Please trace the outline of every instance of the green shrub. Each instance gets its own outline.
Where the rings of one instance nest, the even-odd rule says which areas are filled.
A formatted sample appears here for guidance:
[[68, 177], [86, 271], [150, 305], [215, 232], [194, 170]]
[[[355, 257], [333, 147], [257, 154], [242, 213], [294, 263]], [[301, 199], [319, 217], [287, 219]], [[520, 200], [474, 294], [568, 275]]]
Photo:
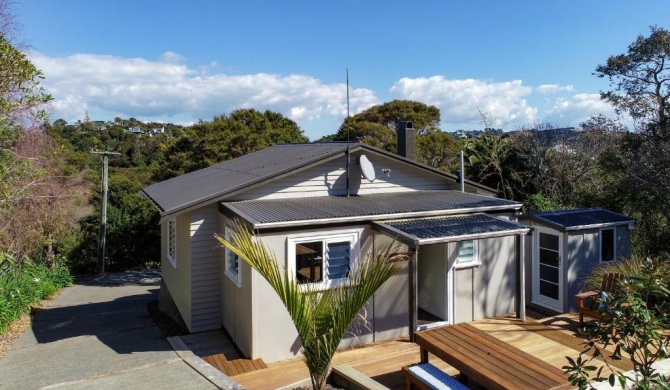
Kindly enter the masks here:
[[27, 260], [19, 261], [7, 254], [0, 254], [0, 264], [10, 264], [2, 268], [6, 271], [0, 275], [0, 333], [4, 333], [11, 322], [30, 310], [30, 306], [38, 303], [42, 300], [51, 297], [61, 288], [72, 284], [72, 277], [67, 267], [57, 263], [53, 268]]
[[599, 290], [601, 287], [603, 276], [609, 273], [616, 273], [628, 276], [640, 275], [641, 269], [641, 264], [645, 261], [645, 257], [639, 256], [634, 256], [630, 258], [607, 262], [604, 262], [595, 267], [583, 280], [584, 287], [584, 291], [595, 290]]

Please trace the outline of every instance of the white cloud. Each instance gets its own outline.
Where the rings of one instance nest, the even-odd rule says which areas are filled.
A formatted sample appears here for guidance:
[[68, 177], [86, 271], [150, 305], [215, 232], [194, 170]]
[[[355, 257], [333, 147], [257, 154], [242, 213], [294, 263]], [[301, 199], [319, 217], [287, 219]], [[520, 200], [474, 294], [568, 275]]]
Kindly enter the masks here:
[[[583, 93], [574, 95], [567, 97], [560, 97], [556, 99], [546, 115], [546, 122], [558, 125], [567, 125], [576, 126], [594, 116], [602, 114], [610, 118], [617, 118], [614, 108], [608, 103], [600, 99], [600, 95], [596, 93], [590, 94]], [[629, 118], [622, 118], [625, 124], [629, 126], [631, 125]]]
[[[299, 122], [324, 118], [341, 120], [346, 114], [346, 84], [325, 84], [313, 77], [302, 75], [281, 75], [264, 73], [245, 75], [231, 75], [213, 72], [218, 64], [213, 63], [208, 67], [195, 69], [187, 67], [185, 58], [173, 52], [166, 52], [156, 61], [139, 58], [126, 58], [102, 55], [79, 54], [63, 57], [50, 57], [39, 54], [32, 55], [33, 62], [45, 73], [44, 87], [56, 98], [53, 103], [54, 117], [74, 121], [82, 119], [87, 110], [92, 119], [111, 119], [115, 116], [179, 123], [188, 123], [226, 113], [238, 108], [268, 109], [279, 112]], [[375, 93], [369, 89], [359, 88], [350, 90], [350, 100], [353, 114], [378, 103]]]
[[571, 92], [574, 90], [574, 86], [570, 85], [564, 86], [562, 86], [558, 84], [545, 84], [539, 86], [535, 88], [536, 91], [543, 94], [551, 94], [559, 92]]
[[441, 112], [443, 123], [453, 124], [457, 127], [474, 128], [481, 127], [482, 121], [479, 111], [497, 120], [496, 126], [502, 126], [511, 122], [519, 123], [534, 122], [537, 117], [537, 109], [529, 106], [526, 97], [532, 93], [532, 88], [523, 85], [521, 80], [497, 83], [474, 79], [450, 80], [438, 75], [428, 78], [402, 78], [391, 87], [390, 92], [394, 98], [414, 100], [437, 106]]

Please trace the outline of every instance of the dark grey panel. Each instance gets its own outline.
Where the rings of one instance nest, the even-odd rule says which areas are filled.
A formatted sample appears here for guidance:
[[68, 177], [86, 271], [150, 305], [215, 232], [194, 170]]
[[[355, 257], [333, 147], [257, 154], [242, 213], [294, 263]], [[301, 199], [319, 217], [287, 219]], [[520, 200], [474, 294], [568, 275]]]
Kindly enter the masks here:
[[[223, 203], [224, 207], [231, 209], [234, 213], [241, 215], [250, 221], [259, 224], [293, 221], [300, 221], [354, 217], [438, 211], [443, 210], [471, 209], [491, 207], [509, 207], [510, 210], [521, 206], [518, 202], [488, 197], [467, 193], [446, 190], [444, 191], [422, 191], [376, 194], [342, 197], [337, 196], [264, 200], [254, 200]], [[518, 229], [519, 225], [507, 222], [495, 220], [503, 224], [509, 224]], [[487, 223], [493, 224], [492, 220]]]

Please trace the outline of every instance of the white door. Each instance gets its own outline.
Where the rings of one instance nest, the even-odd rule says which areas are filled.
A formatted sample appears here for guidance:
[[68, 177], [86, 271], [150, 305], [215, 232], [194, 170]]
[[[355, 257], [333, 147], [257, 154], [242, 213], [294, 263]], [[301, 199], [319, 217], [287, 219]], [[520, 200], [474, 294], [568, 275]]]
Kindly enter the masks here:
[[537, 227], [534, 235], [533, 258], [533, 303], [555, 310], [559, 312], [563, 312], [563, 275], [562, 269], [563, 249], [563, 235], [559, 232], [549, 229]]

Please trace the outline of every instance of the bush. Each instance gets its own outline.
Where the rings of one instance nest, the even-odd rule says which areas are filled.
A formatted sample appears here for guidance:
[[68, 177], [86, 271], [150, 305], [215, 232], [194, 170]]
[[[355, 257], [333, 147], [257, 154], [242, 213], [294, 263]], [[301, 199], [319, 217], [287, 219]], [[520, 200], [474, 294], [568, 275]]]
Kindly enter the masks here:
[[[668, 378], [656, 371], [652, 365], [656, 362], [669, 357], [670, 337], [665, 332], [670, 326], [670, 290], [668, 286], [670, 279], [670, 262], [648, 258], [638, 262], [639, 271], [621, 281], [620, 286], [602, 299], [598, 310], [602, 315], [596, 326], [585, 331], [588, 341], [584, 349], [576, 359], [566, 357], [569, 364], [562, 368], [570, 375], [571, 384], [583, 389], [589, 388], [589, 376], [595, 373], [595, 381], [609, 381], [611, 386], [618, 382], [623, 389], [634, 388], [640, 390], [668, 388]], [[634, 370], [633, 375], [617, 371], [609, 365], [608, 360], [620, 360], [624, 358], [631, 360]], [[610, 374], [603, 373], [604, 366], [598, 369], [590, 362], [599, 357], [603, 357]], [[611, 345], [615, 347], [614, 352], [605, 354], [605, 348]]]
[[50, 269], [46, 265], [34, 263], [29, 260], [18, 261], [8, 254], [0, 254], [0, 263], [4, 271], [0, 276], [0, 333], [4, 333], [12, 322], [30, 310], [30, 306], [38, 303], [43, 299], [51, 297], [61, 288], [72, 284], [72, 277], [67, 267], [59, 264]]
[[604, 262], [597, 266], [583, 279], [584, 291], [599, 290], [601, 287], [603, 276], [609, 273], [616, 273], [628, 276], [640, 275], [641, 271], [641, 264], [645, 261], [645, 257], [638, 256], [634, 256], [630, 258], [607, 262]]

